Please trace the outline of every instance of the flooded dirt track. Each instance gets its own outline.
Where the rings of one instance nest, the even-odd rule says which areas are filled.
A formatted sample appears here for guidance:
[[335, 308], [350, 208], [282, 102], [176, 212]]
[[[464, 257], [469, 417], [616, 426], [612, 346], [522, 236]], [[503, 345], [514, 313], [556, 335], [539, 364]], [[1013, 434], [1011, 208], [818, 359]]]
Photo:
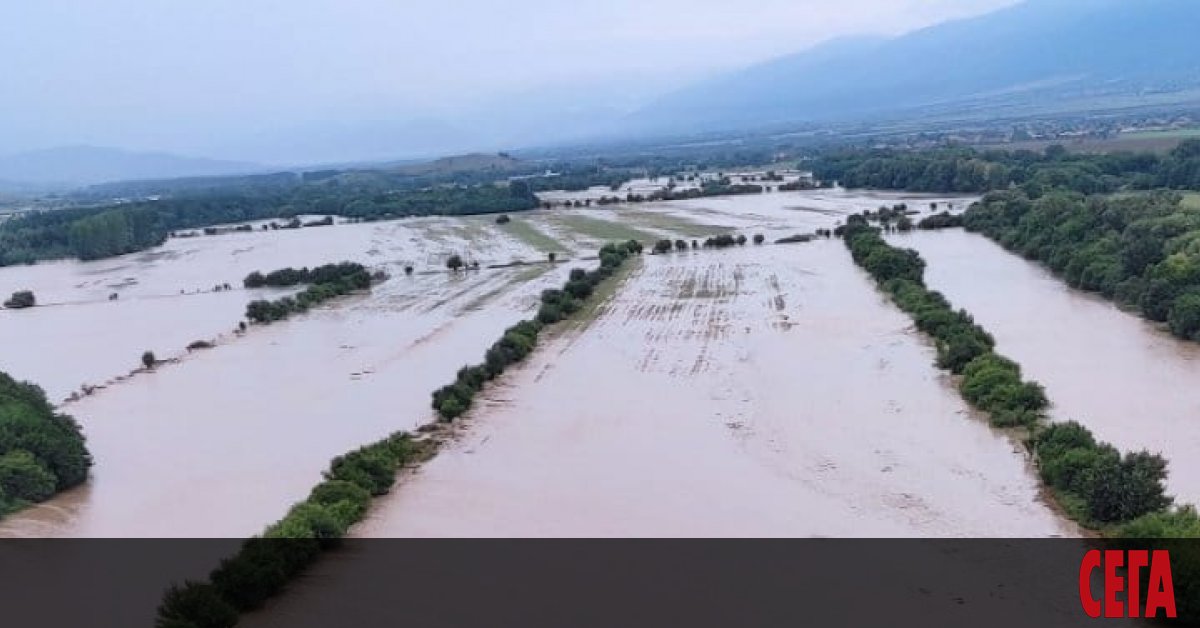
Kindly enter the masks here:
[[485, 394], [489, 399], [471, 415], [465, 435], [390, 494], [356, 530], [358, 536], [1042, 536], [1075, 533], [1038, 500], [1036, 482], [1015, 445], [970, 415], [954, 390], [932, 368], [932, 352], [854, 266], [838, 241], [798, 246], [768, 246], [648, 257], [595, 322], [540, 349], [533, 360]]
[[1167, 487], [1181, 502], [1200, 503], [1200, 387], [1200, 345], [1179, 340], [1132, 313], [1124, 312], [1098, 296], [1074, 290], [1041, 267], [1008, 252], [985, 237], [958, 229], [891, 237], [892, 243], [917, 249], [927, 262], [926, 279], [931, 288], [943, 292], [955, 306], [965, 308], [996, 338], [999, 351], [1020, 363], [1026, 376], [1042, 383], [1054, 405], [1050, 413], [1054, 420], [1079, 420], [1098, 436], [1124, 450], [1146, 449], [1161, 453], [1169, 461]]

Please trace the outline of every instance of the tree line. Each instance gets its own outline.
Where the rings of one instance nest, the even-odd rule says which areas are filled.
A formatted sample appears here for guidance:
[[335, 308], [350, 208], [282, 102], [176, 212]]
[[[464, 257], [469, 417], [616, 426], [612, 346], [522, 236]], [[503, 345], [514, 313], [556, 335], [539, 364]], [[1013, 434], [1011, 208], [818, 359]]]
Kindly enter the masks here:
[[171, 586], [166, 592], [157, 611], [156, 628], [232, 628], [238, 621], [239, 615], [259, 608], [270, 598], [282, 592], [285, 587], [345, 535], [349, 528], [364, 517], [372, 497], [386, 493], [394, 483], [396, 473], [400, 468], [433, 454], [436, 446], [431, 440], [418, 441], [405, 433], [398, 433], [334, 459], [320, 484], [314, 487], [306, 499], [294, 505], [283, 518], [266, 529], [261, 536], [246, 540], [234, 555], [224, 560], [210, 573], [207, 582], [189, 581]]
[[334, 283], [346, 278], [369, 273], [363, 265], [352, 262], [342, 262], [323, 265], [310, 269], [306, 267], [298, 269], [288, 267], [269, 272], [265, 275], [258, 271], [254, 271], [246, 276], [243, 281], [244, 287], [249, 288], [272, 287], [288, 287], [300, 284], [313, 284]]
[[1109, 193], [1124, 189], [1145, 190], [1160, 188], [1200, 190], [1200, 140], [1192, 139], [1183, 142], [1167, 154], [1120, 152], [1101, 154], [1071, 154], [1061, 146], [1051, 146], [1042, 152], [950, 148], [926, 151], [876, 150], [852, 150], [830, 151], [817, 158], [812, 166], [815, 175], [821, 180], [836, 180], [846, 187], [897, 189], [918, 192], [985, 192], [1019, 186], [1030, 196], [1039, 196], [1046, 191], [1063, 188], [1086, 194]]
[[498, 377], [508, 366], [520, 362], [535, 349], [540, 332], [547, 327], [578, 311], [600, 283], [614, 274], [629, 257], [642, 252], [642, 245], [634, 240], [618, 244], [609, 242], [599, 251], [600, 265], [595, 270], [571, 269], [568, 280], [560, 290], [546, 290], [540, 295], [541, 305], [535, 318], [522, 321], [507, 329], [498, 341], [485, 352], [483, 363], [464, 367], [458, 372], [454, 382], [436, 390], [432, 396], [432, 407], [443, 421], [452, 421], [469, 410], [477, 393], [481, 391], [486, 383]]
[[865, 269], [900, 308], [911, 316], [917, 328], [935, 340], [938, 366], [959, 375], [959, 390], [966, 402], [987, 413], [994, 426], [1023, 428], [1023, 440], [1034, 456], [1041, 479], [1051, 487], [1064, 509], [1080, 523], [1110, 535], [1128, 538], [1144, 538], [1148, 534], [1170, 536], [1200, 529], [1200, 520], [1191, 506], [1171, 509], [1172, 500], [1165, 492], [1166, 462], [1161, 456], [1144, 451], [1121, 454], [1114, 446], [1097, 440], [1086, 428], [1076, 422], [1050, 424], [1044, 414], [1049, 402], [1041, 385], [1023, 379], [1018, 364], [994, 351], [994, 339], [963, 310], [955, 311], [943, 295], [926, 287], [923, 280], [924, 262], [915, 251], [890, 246], [863, 218], [848, 224], [843, 236], [855, 262]]
[[248, 275], [242, 283], [248, 288], [267, 286], [292, 286], [302, 284], [312, 284], [297, 294], [273, 300], [258, 299], [247, 304], [246, 318], [255, 323], [267, 324], [288, 318], [292, 313], [302, 313], [330, 299], [371, 287], [372, 276], [363, 265], [351, 262], [319, 266], [310, 270], [306, 268], [298, 269], [288, 268], [276, 270], [265, 275], [256, 271]]
[[1171, 192], [1140, 193], [1114, 196], [1088, 196], [1059, 190], [1034, 199], [1019, 190], [990, 193], [963, 215], [964, 225], [968, 230], [979, 232], [1028, 259], [1041, 262], [1073, 287], [1098, 293], [1136, 310], [1152, 321], [1166, 323], [1173, 334], [1183, 339], [1200, 340], [1200, 209], [1182, 204], [1180, 194]]
[[[403, 431], [334, 459], [318, 484], [306, 499], [294, 505], [282, 519], [269, 526], [261, 536], [246, 540], [233, 556], [222, 561], [205, 582], [186, 582], [169, 587], [157, 609], [156, 628], [232, 628], [241, 614], [258, 608], [281, 591], [342, 538], [353, 524], [363, 520], [372, 498], [389, 492], [399, 469], [435, 455], [438, 441], [434, 439], [416, 439]], [[535, 347], [538, 333], [561, 318], [564, 304], [576, 311], [602, 281], [613, 275], [629, 256], [641, 253], [641, 245], [635, 241], [606, 245], [600, 249], [600, 266], [594, 270], [573, 269], [562, 290], [545, 290], [537, 318], [521, 322], [509, 328], [485, 355], [485, 363], [460, 369], [455, 382], [434, 392], [434, 409], [441, 421], [450, 421], [467, 411], [476, 392], [510, 365], [523, 360]]]
[[373, 186], [342, 185], [335, 180], [301, 185], [240, 189], [224, 189], [191, 195], [95, 207], [29, 212], [0, 223], [0, 266], [69, 257], [93, 260], [144, 250], [162, 244], [172, 232], [220, 224], [289, 217], [307, 214], [337, 215], [364, 221], [431, 215], [467, 215], [518, 211], [536, 208], [539, 203], [527, 184], [448, 186], [414, 189], [380, 189]]
[[92, 461], [79, 425], [69, 416], [58, 413], [48, 401], [42, 389], [30, 383], [17, 381], [5, 373], [0, 373], [0, 517], [30, 504], [46, 500], [54, 494], [85, 482]]

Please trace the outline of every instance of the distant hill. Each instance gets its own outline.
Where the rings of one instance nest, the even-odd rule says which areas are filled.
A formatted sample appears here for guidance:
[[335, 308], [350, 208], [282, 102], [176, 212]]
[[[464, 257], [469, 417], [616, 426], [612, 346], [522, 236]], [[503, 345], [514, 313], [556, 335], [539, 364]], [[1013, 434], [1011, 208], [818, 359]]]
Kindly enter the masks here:
[[186, 157], [164, 153], [135, 152], [111, 148], [87, 146], [69, 146], [0, 156], [0, 180], [32, 186], [79, 186], [110, 181], [155, 179], [247, 173], [262, 170], [261, 166], [249, 163]]
[[866, 39], [839, 40], [707, 81], [668, 95], [629, 118], [639, 130], [707, 130], [789, 122], [859, 118], [927, 107], [963, 110], [965, 105], [1061, 105], [1065, 98], [1081, 107], [1115, 95], [1140, 97], [1152, 93], [1200, 87], [1200, 48], [1195, 39], [1195, 26], [1200, 23], [1200, 2], [1189, 0], [1032, 0], [981, 16], [944, 23], [888, 40]]
[[477, 172], [481, 171], [500, 172], [509, 172], [527, 167], [527, 163], [505, 154], [470, 153], [461, 155], [449, 156], [430, 161], [406, 164], [395, 169], [400, 173], [413, 176], [451, 174], [461, 172]]

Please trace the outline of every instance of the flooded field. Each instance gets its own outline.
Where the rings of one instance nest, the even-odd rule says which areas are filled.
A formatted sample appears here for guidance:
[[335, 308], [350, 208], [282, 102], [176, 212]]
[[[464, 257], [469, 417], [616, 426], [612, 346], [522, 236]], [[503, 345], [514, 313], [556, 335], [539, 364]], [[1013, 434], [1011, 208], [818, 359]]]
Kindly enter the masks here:
[[[5, 274], [34, 271], [31, 284], [41, 293], [80, 302], [90, 288], [74, 284], [79, 277], [112, 269], [135, 280], [118, 302], [99, 301], [0, 313], [7, 342], [3, 369], [45, 384], [52, 396], [61, 395], [82, 377], [93, 382], [126, 371], [144, 348], [156, 349], [161, 357], [190, 340], [234, 327], [248, 301], [264, 292], [246, 290], [154, 298], [165, 286], [237, 281], [251, 270], [352, 259], [386, 269], [393, 277], [364, 296], [354, 296], [289, 321], [253, 328], [242, 338], [229, 337], [217, 347], [135, 376], [67, 406], [82, 423], [96, 462], [90, 483], [0, 522], [2, 536], [245, 536], [257, 532], [305, 494], [332, 457], [397, 429], [409, 429], [429, 419], [428, 394], [537, 303], [539, 290], [563, 283], [568, 266], [541, 264], [475, 271], [453, 276], [437, 268], [446, 254], [461, 251], [485, 262], [508, 263], [515, 257], [539, 261], [545, 257], [498, 233], [470, 239], [470, 231], [489, 229], [481, 220], [436, 220], [173, 240], [155, 253], [89, 264], [69, 263], [5, 270]], [[35, 348], [60, 334], [79, 339], [67, 351], [38, 353]], [[66, 376], [54, 367], [69, 353], [71, 365]], [[112, 311], [101, 328], [93, 317], [96, 310]], [[410, 278], [401, 269], [409, 263], [418, 269]], [[218, 299], [225, 307], [208, 307]]]
[[1162, 453], [1169, 463], [1168, 489], [1183, 503], [1200, 503], [1200, 444], [1200, 390], [1194, 385], [1200, 376], [1200, 345], [1179, 340], [1132, 313], [1124, 312], [1102, 298], [1071, 289], [1040, 266], [1009, 253], [983, 236], [955, 229], [893, 236], [891, 242], [918, 250], [927, 262], [926, 279], [930, 287], [944, 293], [956, 306], [966, 308], [996, 339], [999, 350], [1021, 364], [1027, 376], [1043, 384], [1052, 403], [1051, 414], [1055, 420], [1077, 420], [1092, 429], [1097, 436], [1125, 450], [1145, 449]]
[[971, 415], [950, 384], [931, 365], [933, 352], [911, 329], [906, 317], [886, 303], [854, 266], [838, 241], [821, 241], [806, 245], [753, 247], [647, 257], [597, 321], [540, 350], [533, 361], [487, 394], [489, 401], [472, 416], [464, 436], [386, 498], [356, 533], [366, 536], [1044, 536], [1073, 533], [1039, 500], [1036, 483], [1016, 446]]
[[[442, 271], [445, 257], [452, 253], [504, 264], [515, 259], [540, 260], [543, 254], [490, 229], [489, 220], [420, 219], [407, 221], [173, 239], [151, 251], [88, 263], [70, 261], [0, 269], [0, 295], [27, 288], [33, 290], [43, 307], [20, 311], [0, 309], [0, 342], [6, 349], [0, 356], [0, 369], [43, 386], [52, 400], [60, 400], [84, 384], [99, 385], [136, 367], [142, 351], [153, 350], [161, 359], [181, 355], [190, 342], [229, 334], [243, 316], [247, 301], [272, 297], [272, 290], [245, 291], [241, 286], [242, 279], [255, 269], [264, 272], [287, 266], [312, 266], [345, 260], [356, 261], [401, 277], [404, 265], [413, 265], [417, 272]], [[213, 291], [214, 286], [230, 284], [232, 291]], [[33, 350], [37, 347], [62, 347], [61, 351]]]
[[[427, 395], [480, 355], [503, 328], [533, 312], [540, 290], [561, 284], [571, 264], [545, 264], [550, 251], [561, 261], [594, 255], [595, 246], [610, 238], [694, 238], [733, 231], [788, 234], [828, 226], [840, 216], [911, 197], [827, 190], [596, 209], [525, 212], [498, 226], [493, 217], [439, 218], [174, 239], [156, 250], [97, 262], [64, 262], [0, 269], [0, 293], [32, 288], [46, 307], [0, 313], [1, 369], [44, 386], [52, 399], [63, 399], [82, 384], [111, 384], [65, 406], [83, 425], [96, 461], [89, 483], [0, 522], [0, 536], [245, 536], [259, 531], [307, 492], [331, 457], [395, 430], [410, 429], [430, 419]], [[605, 425], [588, 456], [643, 443], [626, 476], [614, 476], [590, 512], [608, 512], [622, 483], [663, 465], [681, 483], [698, 463], [669, 441], [674, 432], [691, 425], [696, 448], [721, 456], [694, 469], [723, 490], [761, 479], [763, 486], [738, 497], [768, 512], [749, 529], [738, 528], [738, 517], [715, 518], [683, 534], [972, 534], [988, 529], [975, 506], [947, 516], [955, 490], [977, 495], [982, 487], [962, 480], [961, 463], [991, 459], [979, 452], [947, 461], [946, 494], [898, 490], [911, 474], [939, 476], [903, 449], [896, 466], [886, 430], [877, 434], [869, 452], [838, 449], [861, 435], [860, 421], [907, 414], [954, 424], [1007, 469], [988, 479], [997, 507], [1040, 513], [1011, 528], [1013, 534], [1050, 534], [1053, 522], [1034, 501], [1028, 476], [1007, 441], [962, 416], [963, 407], [928, 366], [928, 350], [904, 330], [904, 319], [881, 302], [835, 244], [813, 243], [652, 259], [605, 317], [558, 348], [569, 358], [588, 346], [599, 362], [564, 360], [551, 351], [497, 393], [510, 398], [477, 421], [483, 430], [505, 427], [507, 413], [532, 408], [528, 431], [497, 440], [569, 452], [554, 431], [535, 427], [552, 418], [543, 403], [573, 408], [576, 389], [603, 393], [592, 381], [638, 394], [605, 395], [623, 421]], [[251, 271], [317, 264], [352, 259], [392, 275], [368, 295], [351, 296], [299, 317], [238, 336], [232, 333], [248, 301], [272, 292], [240, 289], [241, 278]], [[666, 533], [673, 520], [648, 513], [643, 520], [595, 520], [596, 533]], [[651, 492], [639, 498], [698, 509], [713, 494]], [[126, 378], [145, 349], [180, 361]], [[443, 269], [451, 252], [481, 263], [482, 269], [453, 277]], [[818, 342], [841, 317], [867, 334]], [[883, 373], [897, 383], [883, 393], [864, 393], [860, 380]], [[656, 398], [659, 385], [681, 387], [659, 411], [637, 402]], [[216, 348], [188, 354], [183, 347], [196, 339], [218, 339]], [[592, 430], [607, 414], [578, 415], [578, 430]], [[943, 429], [909, 429], [911, 437], [944, 438]], [[518, 532], [513, 520], [511, 534], [561, 533], [538, 524]], [[890, 514], [866, 525], [860, 515], [877, 507]], [[886, 481], [874, 486], [863, 473], [877, 465]], [[816, 445], [801, 437], [811, 430], [831, 430]], [[418, 526], [393, 533], [434, 533], [417, 522], [395, 524]], [[431, 502], [427, 516], [435, 522], [444, 507]], [[561, 378], [547, 397], [543, 378]], [[442, 465], [461, 464], [462, 453], [452, 453]], [[865, 528], [839, 528], [849, 516]], [[636, 304], [658, 299], [650, 310]]]

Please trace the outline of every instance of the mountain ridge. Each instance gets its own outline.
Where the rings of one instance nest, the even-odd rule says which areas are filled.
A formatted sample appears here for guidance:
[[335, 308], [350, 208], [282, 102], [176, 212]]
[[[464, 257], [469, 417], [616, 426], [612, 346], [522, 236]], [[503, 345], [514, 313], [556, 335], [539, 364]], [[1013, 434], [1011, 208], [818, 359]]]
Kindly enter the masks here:
[[829, 43], [761, 63], [669, 94], [629, 118], [635, 127], [673, 130], [702, 127], [737, 127], [784, 122], [811, 122], [853, 118], [998, 93], [1053, 89], [1071, 86], [1131, 92], [1152, 85], [1200, 84], [1200, 46], [1195, 46], [1191, 26], [1200, 22], [1200, 3], [1183, 0], [1143, 0], [1134, 3], [1117, 0], [1029, 0], [989, 13], [939, 24], [879, 42], [859, 43], [830, 52]]
[[184, 156], [160, 151], [134, 151], [116, 148], [87, 145], [70, 145], [22, 152], [0, 156], [0, 179], [14, 185], [74, 187], [119, 180], [153, 179], [250, 173], [270, 169], [255, 163]]

